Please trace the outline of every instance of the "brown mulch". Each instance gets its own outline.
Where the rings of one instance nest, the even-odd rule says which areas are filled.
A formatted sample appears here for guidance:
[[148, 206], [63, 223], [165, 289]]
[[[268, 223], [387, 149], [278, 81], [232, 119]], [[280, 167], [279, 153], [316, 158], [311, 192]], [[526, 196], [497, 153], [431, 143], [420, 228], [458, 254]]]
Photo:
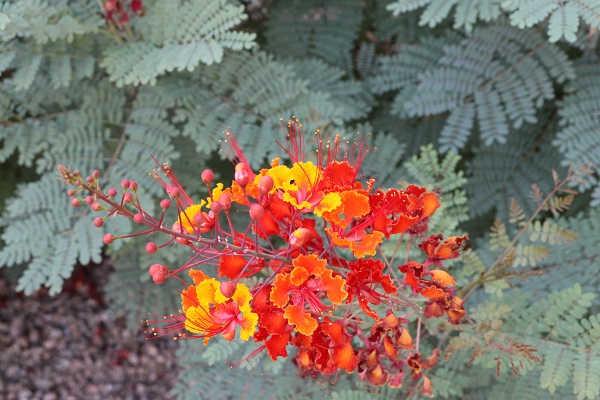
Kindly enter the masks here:
[[142, 326], [138, 333], [126, 330], [122, 321], [114, 320], [108, 312], [101, 295], [102, 288], [110, 271], [110, 266], [104, 264], [87, 267], [76, 267], [74, 275], [66, 284], [62, 294], [52, 297], [44, 293], [29, 297], [15, 293], [13, 284], [0, 274], [0, 398], [8, 400], [19, 399], [61, 400], [80, 399], [174, 399], [169, 393], [176, 380], [177, 366], [175, 355], [177, 343], [166, 338], [146, 341]]

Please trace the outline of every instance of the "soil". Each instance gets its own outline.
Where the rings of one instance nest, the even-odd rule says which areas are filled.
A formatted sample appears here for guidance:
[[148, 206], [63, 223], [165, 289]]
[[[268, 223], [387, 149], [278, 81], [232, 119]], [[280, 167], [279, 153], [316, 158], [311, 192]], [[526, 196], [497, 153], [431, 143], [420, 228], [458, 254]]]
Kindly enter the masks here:
[[169, 392], [175, 383], [178, 370], [175, 355], [177, 343], [165, 338], [146, 341], [142, 325], [138, 333], [126, 330], [123, 322], [109, 314], [101, 293], [112, 268], [107, 264], [99, 265], [76, 268], [74, 276], [66, 282], [62, 293], [57, 296], [50, 296], [42, 291], [34, 296], [27, 297], [15, 292], [15, 285], [0, 274], [0, 398], [8, 400], [25, 399], [55, 400], [84, 399], [173, 399]]

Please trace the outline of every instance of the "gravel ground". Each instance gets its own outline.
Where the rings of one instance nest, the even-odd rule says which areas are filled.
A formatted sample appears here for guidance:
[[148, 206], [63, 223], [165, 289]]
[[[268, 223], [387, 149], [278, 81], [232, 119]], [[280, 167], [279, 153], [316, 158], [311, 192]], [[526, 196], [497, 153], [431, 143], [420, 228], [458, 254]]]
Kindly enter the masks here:
[[111, 318], [100, 294], [110, 269], [108, 265], [77, 267], [75, 275], [66, 283], [64, 292], [58, 296], [51, 297], [43, 293], [28, 298], [15, 293], [13, 284], [0, 275], [0, 399], [12, 400], [17, 399], [63, 400], [71, 399], [173, 399], [168, 393], [176, 381], [177, 367], [175, 358], [176, 342], [164, 338], [145, 342], [142, 326], [139, 332], [133, 333], [124, 329], [124, 324]]

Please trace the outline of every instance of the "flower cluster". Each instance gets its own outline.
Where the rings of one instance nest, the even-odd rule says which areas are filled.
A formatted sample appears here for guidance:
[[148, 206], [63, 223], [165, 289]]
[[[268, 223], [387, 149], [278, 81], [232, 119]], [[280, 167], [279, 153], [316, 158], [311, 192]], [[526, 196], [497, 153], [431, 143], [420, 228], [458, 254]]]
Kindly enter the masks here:
[[[153, 334], [178, 333], [177, 338], [203, 338], [206, 345], [213, 336], [220, 335], [227, 340], [238, 339], [257, 342], [256, 354], [264, 350], [270, 358], [287, 357], [292, 347], [294, 360], [302, 374], [308, 376], [333, 375], [342, 370], [372, 384], [398, 387], [407, 381], [413, 386], [420, 385], [423, 393], [431, 394], [431, 383], [425, 372], [436, 365], [439, 351], [423, 358], [418, 348], [422, 317], [447, 317], [451, 323], [458, 324], [465, 315], [462, 299], [454, 294], [455, 279], [443, 269], [443, 261], [457, 257], [467, 242], [466, 236], [445, 238], [440, 235], [427, 235], [428, 221], [440, 205], [438, 194], [414, 185], [401, 189], [375, 189], [375, 180], [362, 180], [361, 165], [369, 150], [363, 139], [344, 143], [339, 136], [325, 143], [316, 132], [317, 150], [312, 160], [306, 160], [304, 135], [298, 120], [287, 123], [286, 144], [280, 145], [291, 160], [290, 166], [275, 158], [269, 168], [253, 171], [233, 135], [227, 134], [225, 151], [234, 164], [234, 177], [229, 185], [214, 182], [214, 172], [205, 169], [200, 178], [208, 190], [208, 197], [195, 201], [188, 195], [170, 167], [162, 164], [152, 175], [164, 187], [167, 197], [161, 201], [162, 216], [154, 218], [145, 213], [138, 201], [135, 181], [124, 181], [120, 202], [115, 189], [100, 191], [97, 173], [85, 179], [62, 166], [63, 179], [78, 186], [71, 196], [83, 190], [91, 191], [91, 199], [73, 199], [73, 206], [88, 202], [94, 211], [106, 211], [104, 218], [97, 217], [99, 227], [108, 216], [121, 213], [150, 228], [136, 236], [159, 230], [171, 236], [162, 246], [150, 241], [145, 248], [150, 254], [170, 244], [189, 247], [195, 254], [190, 261], [177, 269], [155, 263], [148, 271], [157, 285], [172, 277], [183, 282], [180, 313], [166, 317], [166, 326], [154, 328]], [[382, 255], [380, 246], [384, 240], [393, 239], [401, 243], [404, 236], [409, 238], [406, 260], [400, 265]], [[409, 259], [410, 249], [415, 240], [423, 254], [420, 262]], [[419, 313], [416, 343], [409, 329], [410, 316]], [[177, 218], [165, 225], [165, 210], [176, 206]], [[107, 234], [105, 244], [121, 238]], [[187, 284], [181, 275], [184, 270], [193, 282]]]

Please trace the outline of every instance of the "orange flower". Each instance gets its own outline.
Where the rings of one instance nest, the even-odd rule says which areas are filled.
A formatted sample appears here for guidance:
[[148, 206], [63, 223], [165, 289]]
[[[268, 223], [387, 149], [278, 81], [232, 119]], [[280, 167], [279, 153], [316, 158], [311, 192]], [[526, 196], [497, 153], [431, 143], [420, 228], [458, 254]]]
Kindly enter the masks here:
[[[277, 307], [285, 309], [284, 316], [290, 324], [295, 325], [295, 330], [305, 335], [311, 335], [317, 327], [317, 321], [310, 313], [320, 314], [328, 307], [323, 304], [317, 295], [318, 291], [324, 291], [330, 301], [334, 304], [341, 304], [348, 294], [343, 288], [346, 282], [341, 276], [333, 276], [333, 272], [325, 267], [327, 261], [314, 254], [298, 256], [293, 262], [294, 267], [290, 273], [278, 274], [271, 290], [270, 297], [271, 302]], [[310, 312], [305, 312], [305, 304], [307, 304]]]

